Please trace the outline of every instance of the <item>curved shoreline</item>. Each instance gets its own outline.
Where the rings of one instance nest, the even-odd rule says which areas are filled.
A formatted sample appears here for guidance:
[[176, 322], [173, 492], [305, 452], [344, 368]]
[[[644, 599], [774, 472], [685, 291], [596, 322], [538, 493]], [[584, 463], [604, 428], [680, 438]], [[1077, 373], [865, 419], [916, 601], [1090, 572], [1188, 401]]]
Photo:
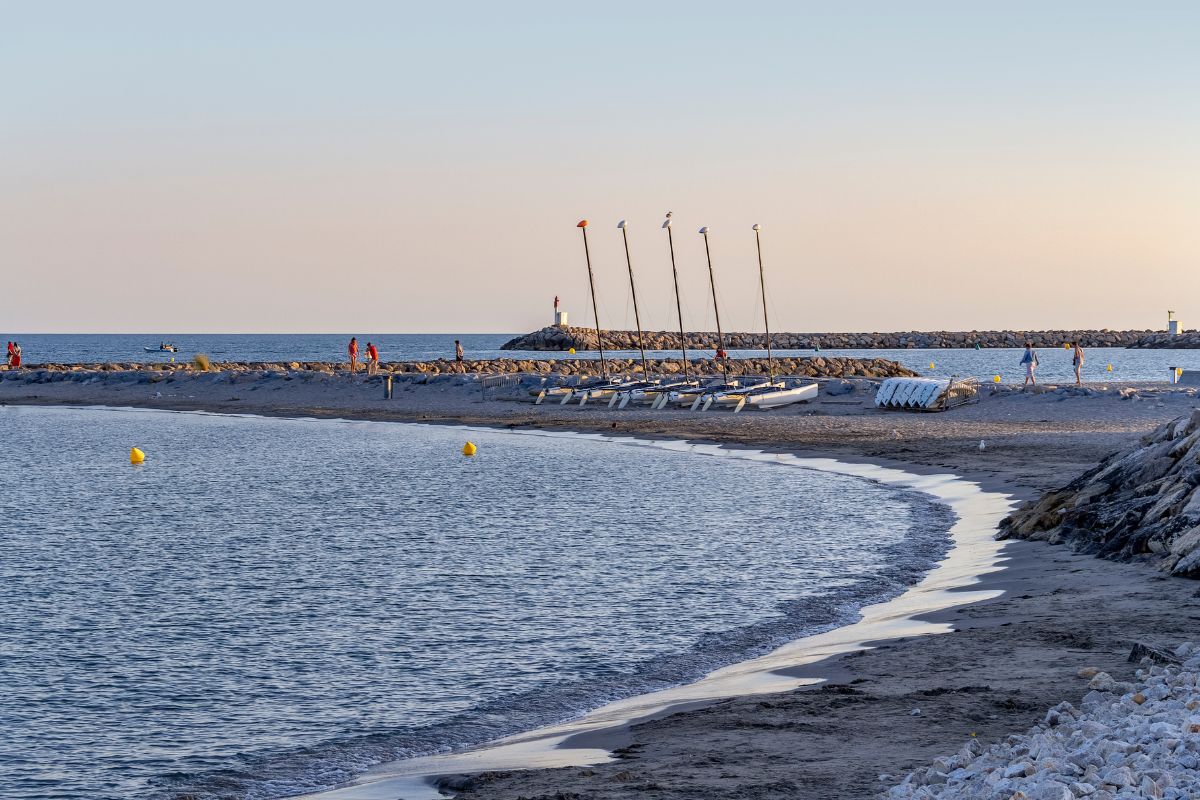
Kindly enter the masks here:
[[[790, 642], [765, 655], [723, 667], [694, 682], [609, 703], [574, 720], [519, 734], [465, 751], [414, 758], [377, 766], [347, 785], [293, 797], [299, 800], [428, 800], [444, 797], [435, 783], [444, 776], [496, 771], [592, 765], [612, 760], [610, 740], [631, 725], [731, 698], [788, 691], [828, 680], [815, 665], [833, 657], [865, 649], [882, 640], [951, 632], [951, 625], [921, 620], [920, 616], [1000, 596], [1002, 590], [967, 591], [982, 575], [999, 570], [1003, 545], [991, 537], [1014, 503], [1010, 494], [984, 490], [979, 484], [948, 473], [920, 474], [880, 465], [691, 442], [678, 439], [648, 439], [566, 431], [522, 430], [513, 434], [553, 437], [583, 437], [630, 446], [645, 446], [781, 464], [853, 476], [922, 492], [949, 506], [957, 518], [950, 530], [951, 548], [918, 583], [892, 599], [863, 607], [859, 621]], [[460, 426], [467, 430], [481, 430], [480, 426]]]

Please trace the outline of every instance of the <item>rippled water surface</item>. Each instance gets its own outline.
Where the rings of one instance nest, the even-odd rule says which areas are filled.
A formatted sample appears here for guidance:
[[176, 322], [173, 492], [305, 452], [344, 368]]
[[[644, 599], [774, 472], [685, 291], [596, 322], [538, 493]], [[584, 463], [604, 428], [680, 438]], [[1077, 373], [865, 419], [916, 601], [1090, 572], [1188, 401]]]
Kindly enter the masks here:
[[[0, 407], [0, 753], [0, 796], [10, 800], [137, 798], [274, 798], [336, 783], [378, 762], [475, 743], [577, 714], [614, 698], [689, 680], [804, 633], [849, 621], [862, 604], [899, 592], [945, 550], [948, 512], [917, 495], [843, 476], [620, 442], [400, 424], [271, 419], [122, 410]], [[127, 463], [132, 444], [148, 452], [145, 466]], [[468, 434], [480, 447], [474, 459], [458, 452]]]

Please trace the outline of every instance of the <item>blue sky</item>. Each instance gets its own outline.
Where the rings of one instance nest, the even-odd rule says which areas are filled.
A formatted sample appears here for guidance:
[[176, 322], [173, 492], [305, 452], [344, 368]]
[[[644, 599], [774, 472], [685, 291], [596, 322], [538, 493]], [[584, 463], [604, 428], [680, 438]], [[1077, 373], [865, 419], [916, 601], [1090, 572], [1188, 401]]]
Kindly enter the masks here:
[[577, 322], [587, 321], [586, 277], [575, 221], [591, 218], [604, 326], [632, 324], [616, 220], [626, 216], [649, 327], [673, 327], [662, 213], [675, 211], [689, 328], [711, 327], [697, 227], [710, 224], [727, 328], [755, 329], [752, 222], [763, 222], [775, 328], [801, 330], [1159, 325], [1168, 305], [1189, 325], [1200, 323], [1200, 238], [1194, 220], [1200, 204], [1200, 6], [1183, 3], [953, 3], [759, 4], [747, 11], [728, 4], [536, 4], [3, 2], [0, 39], [0, 280], [28, 300], [5, 311], [13, 331], [518, 331], [547, 323], [549, 299], [559, 293]]

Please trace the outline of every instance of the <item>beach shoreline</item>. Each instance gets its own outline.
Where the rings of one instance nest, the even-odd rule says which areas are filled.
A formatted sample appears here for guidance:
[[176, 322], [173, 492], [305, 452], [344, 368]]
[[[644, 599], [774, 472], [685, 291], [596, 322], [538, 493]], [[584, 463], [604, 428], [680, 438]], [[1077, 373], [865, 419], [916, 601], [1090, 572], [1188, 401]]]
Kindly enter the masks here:
[[[1133, 669], [1123, 663], [1132, 641], [1168, 643], [1188, 636], [1188, 611], [1200, 614], [1190, 581], [1167, 578], [1143, 566], [1103, 562], [1043, 543], [1013, 542], [1004, 544], [1005, 566], [978, 585], [1006, 589], [1004, 596], [936, 613], [929, 622], [954, 626], [953, 635], [893, 639], [855, 656], [838, 655], [794, 677], [810, 677], [822, 670], [828, 687], [723, 701], [633, 724], [616, 740], [583, 743], [617, 748], [617, 760], [598, 766], [500, 772], [443, 779], [442, 784], [465, 798], [620, 797], [868, 797], [887, 787], [880, 774], [896, 776], [957, 749], [966, 738], [990, 741], [1025, 728], [1061, 699], [1076, 700], [1086, 689], [1074, 672], [1091, 665], [1118, 676]], [[432, 422], [520, 429], [558, 429], [704, 442], [899, 467], [915, 473], [950, 472], [1024, 499], [1065, 482], [1162, 421], [1186, 412], [1196, 403], [1193, 395], [1169, 391], [1139, 402], [1114, 396], [1068, 398], [1040, 395], [1000, 395], [944, 415], [884, 414], [845, 400], [782, 414], [740, 416], [544, 407], [502, 401], [482, 402], [468, 389], [453, 386], [416, 388], [386, 405], [367, 387], [342, 384], [308, 392], [281, 392], [251, 401], [223, 386], [188, 397], [152, 397], [144, 386], [0, 385], [0, 403], [111, 405], [234, 413]], [[1013, 674], [1014, 656], [1026, 669]]]

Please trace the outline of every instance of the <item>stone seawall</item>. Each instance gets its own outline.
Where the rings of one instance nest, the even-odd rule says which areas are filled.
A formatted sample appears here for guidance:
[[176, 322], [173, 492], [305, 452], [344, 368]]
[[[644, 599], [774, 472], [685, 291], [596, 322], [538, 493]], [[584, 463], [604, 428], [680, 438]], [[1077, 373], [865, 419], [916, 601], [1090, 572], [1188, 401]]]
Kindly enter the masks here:
[[[214, 362], [206, 372], [198, 370], [188, 363], [43, 364], [14, 370], [0, 365], [0, 380], [18, 380], [30, 383], [44, 382], [124, 379], [153, 383], [178, 375], [196, 376], [207, 373], [239, 376], [286, 377], [298, 373], [347, 374], [349, 366], [344, 362]], [[857, 377], [878, 378], [912, 376], [916, 373], [891, 360], [816, 356], [801, 358], [776, 358], [774, 367], [776, 375], [812, 377]], [[465, 373], [476, 375], [519, 374], [564, 375], [598, 375], [600, 368], [598, 359], [501, 359], [464, 361]], [[458, 373], [457, 363], [447, 360], [420, 362], [389, 362], [381, 364], [380, 373], [400, 375]], [[740, 375], [767, 375], [768, 365], [766, 358], [728, 360], [729, 372]], [[608, 370], [613, 375], [642, 373], [641, 361], [629, 359], [608, 359]], [[680, 361], [649, 359], [651, 374], [668, 375], [683, 373]], [[689, 366], [694, 375], [717, 375], [721, 373], [720, 364], [713, 359], [694, 359]], [[358, 375], [366, 374], [361, 366]]]
[[[772, 333], [772, 346], [781, 349], [872, 349], [973, 348], [977, 346], [987, 348], [1022, 347], [1027, 340], [1039, 347], [1060, 347], [1066, 342], [1079, 341], [1083, 347], [1189, 346], [1200, 347], [1200, 334], [1195, 334], [1196, 345], [1169, 344], [1163, 345], [1138, 344], [1158, 335], [1154, 330], [1089, 330], [930, 332], [915, 331], [882, 333]], [[550, 326], [513, 339], [501, 346], [506, 350], [543, 351], [596, 350], [596, 330], [587, 328]], [[647, 350], [673, 350], [679, 348], [679, 333], [667, 331], [647, 331], [642, 334]], [[615, 350], [637, 350], [637, 333], [632, 331], [603, 331], [604, 348]], [[726, 333], [726, 347], [731, 350], [762, 349], [764, 340], [763, 333]], [[716, 332], [691, 332], [687, 334], [688, 348], [714, 350], [718, 339]], [[1182, 340], [1187, 335], [1174, 338]]]
[[1115, 455], [1061, 489], [1025, 506], [1001, 523], [1001, 538], [1037, 539], [1069, 544], [1078, 550], [1117, 560], [1144, 559], [1175, 575], [1200, 578], [1200, 409], [1159, 427], [1136, 446]]
[[1134, 348], [1157, 349], [1200, 349], [1200, 331], [1186, 331], [1178, 335], [1173, 336], [1163, 332], [1156, 333], [1143, 337], [1137, 342], [1129, 346]]

